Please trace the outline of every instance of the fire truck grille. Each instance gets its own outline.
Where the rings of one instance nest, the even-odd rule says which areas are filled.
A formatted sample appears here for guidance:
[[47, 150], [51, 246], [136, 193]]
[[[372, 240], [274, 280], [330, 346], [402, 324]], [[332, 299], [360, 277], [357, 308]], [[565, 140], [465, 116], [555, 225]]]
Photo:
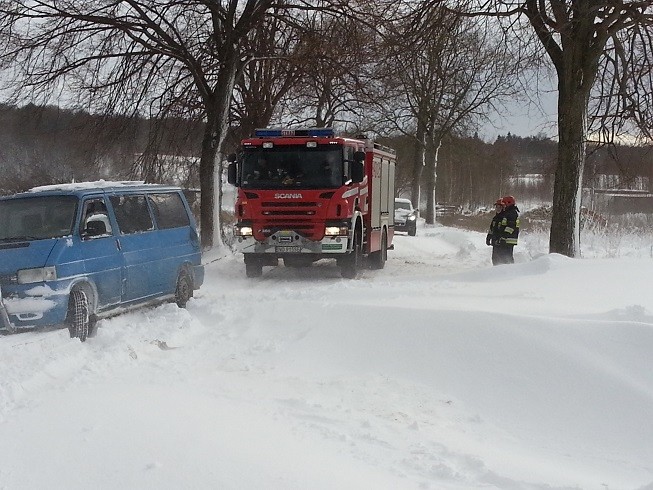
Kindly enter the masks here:
[[317, 206], [317, 202], [263, 202], [262, 207], [286, 208], [299, 208], [297, 207], [306, 208], [313, 208]]
[[309, 230], [314, 227], [312, 223], [308, 223], [306, 224], [295, 222], [288, 220], [269, 220], [265, 222], [271, 226], [277, 229], [281, 229], [290, 228], [297, 230]]
[[320, 220], [315, 218], [319, 210], [317, 202], [284, 202], [275, 201], [271, 202], [261, 202], [264, 225], [265, 235], [269, 236], [280, 230], [293, 230], [305, 237], [311, 239], [318, 239], [322, 237], [324, 232], [324, 223]]
[[316, 212], [312, 210], [272, 210], [270, 211], [263, 211], [263, 216], [313, 216]]

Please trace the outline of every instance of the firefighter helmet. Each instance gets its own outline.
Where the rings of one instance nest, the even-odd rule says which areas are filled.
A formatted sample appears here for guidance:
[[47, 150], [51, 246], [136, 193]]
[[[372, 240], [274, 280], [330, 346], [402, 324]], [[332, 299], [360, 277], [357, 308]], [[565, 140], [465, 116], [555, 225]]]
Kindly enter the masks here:
[[504, 206], [508, 207], [512, 206], [516, 204], [516, 201], [514, 197], [509, 195], [510, 196], [505, 196], [501, 199], [503, 203]]

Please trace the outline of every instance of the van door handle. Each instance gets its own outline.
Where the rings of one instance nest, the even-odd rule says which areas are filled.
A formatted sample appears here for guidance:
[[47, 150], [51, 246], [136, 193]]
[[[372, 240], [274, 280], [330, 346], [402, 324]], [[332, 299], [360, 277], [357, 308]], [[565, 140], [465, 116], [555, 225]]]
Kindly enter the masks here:
[[116, 245], [118, 250], [120, 251], [122, 249], [119, 239], [116, 239]]

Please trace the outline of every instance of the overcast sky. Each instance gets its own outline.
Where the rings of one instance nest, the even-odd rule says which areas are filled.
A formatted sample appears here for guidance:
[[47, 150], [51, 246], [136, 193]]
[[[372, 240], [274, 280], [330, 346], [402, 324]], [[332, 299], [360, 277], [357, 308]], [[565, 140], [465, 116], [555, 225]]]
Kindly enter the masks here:
[[492, 117], [495, 127], [486, 124], [479, 132], [482, 138], [490, 142], [494, 141], [498, 135], [505, 135], [509, 132], [514, 135], [523, 137], [534, 136], [542, 133], [553, 138], [557, 138], [557, 92], [551, 88], [540, 88], [537, 95], [537, 99], [530, 103], [520, 102], [514, 102], [507, 104], [506, 111]]

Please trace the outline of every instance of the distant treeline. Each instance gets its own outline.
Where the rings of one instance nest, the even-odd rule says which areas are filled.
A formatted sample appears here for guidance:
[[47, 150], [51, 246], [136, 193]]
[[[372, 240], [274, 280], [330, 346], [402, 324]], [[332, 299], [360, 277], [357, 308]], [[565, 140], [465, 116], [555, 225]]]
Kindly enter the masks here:
[[[31, 104], [20, 108], [0, 104], [0, 193], [7, 194], [46, 184], [75, 181], [140, 179], [152, 182], [167, 180], [175, 180], [182, 184], [191, 184], [194, 175], [192, 167], [195, 163], [193, 150], [200, 147], [201, 132], [194, 123], [182, 120], [156, 121], [140, 118], [129, 118], [117, 116], [95, 116], [82, 111], [73, 111], [50, 106], [40, 107]], [[169, 159], [168, 154], [179, 158]]]
[[[0, 193], [8, 194], [38, 185], [72, 181], [137, 179], [152, 182], [174, 183], [188, 187], [199, 187], [197, 149], [201, 147], [202, 124], [184, 120], [155, 120], [114, 116], [100, 116], [48, 106], [42, 107], [31, 105], [20, 107], [0, 105]], [[487, 205], [501, 195], [508, 193], [546, 201], [551, 199], [557, 148], [556, 142], [544, 136], [520, 137], [509, 134], [489, 143], [477, 137], [448, 137], [439, 150], [436, 186], [436, 200], [471, 208]], [[650, 149], [623, 146], [617, 147], [590, 148], [585, 170], [585, 181], [588, 186], [601, 175], [620, 175], [620, 185], [625, 187], [644, 176], [653, 182], [653, 154]], [[379, 143], [396, 149], [398, 158], [396, 185], [398, 193], [409, 193], [414, 144], [408, 136], [380, 139]], [[237, 150], [237, 136], [229, 137], [229, 152]]]
[[[477, 136], [469, 137], [450, 137], [445, 139], [439, 152], [436, 185], [436, 202], [452, 204], [471, 209], [484, 206], [490, 206], [500, 196], [508, 193], [521, 196], [528, 194], [531, 198], [541, 200], [551, 200], [557, 147], [556, 142], [544, 136], [522, 138], [509, 134], [505, 136], [500, 136], [493, 142], [485, 142]], [[410, 151], [411, 146], [405, 137], [389, 140], [385, 144], [396, 148], [398, 153], [397, 188], [399, 193], [404, 192], [407, 197], [411, 185], [410, 165], [402, 165], [403, 161], [411, 158]], [[537, 174], [537, 178], [514, 179], [515, 176], [531, 176]], [[422, 205], [426, 196], [421, 196]]]
[[[445, 139], [439, 153], [436, 186], [436, 202], [455, 204], [470, 209], [491, 205], [498, 196], [509, 194], [537, 201], [552, 202], [553, 184], [557, 159], [557, 142], [543, 135], [527, 137], [514, 136], [509, 133], [490, 143], [475, 137], [462, 138], [450, 137]], [[644, 181], [653, 192], [653, 148], [628, 146], [600, 146], [589, 143], [584, 175], [583, 187], [594, 188], [603, 188], [608, 180], [612, 188], [627, 189], [639, 188]], [[404, 159], [410, 158], [410, 146], [404, 137], [386, 141], [387, 146], [394, 146], [398, 151], [397, 187], [400, 191], [410, 189], [410, 169], [400, 165]]]

